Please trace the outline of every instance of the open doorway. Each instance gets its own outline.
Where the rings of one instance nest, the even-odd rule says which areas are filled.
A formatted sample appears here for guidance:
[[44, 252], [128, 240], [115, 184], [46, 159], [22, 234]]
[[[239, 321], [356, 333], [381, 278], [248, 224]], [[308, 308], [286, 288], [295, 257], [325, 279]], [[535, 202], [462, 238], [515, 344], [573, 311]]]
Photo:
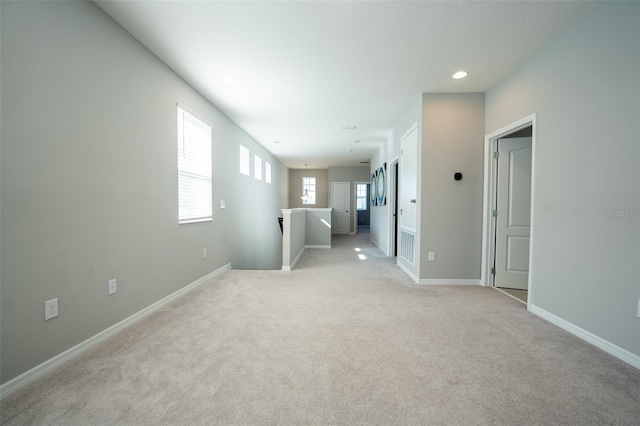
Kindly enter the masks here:
[[532, 240], [531, 235], [533, 203], [533, 183], [535, 143], [535, 114], [488, 136], [485, 140], [485, 218], [483, 237], [483, 278], [486, 284], [530, 306], [531, 302], [531, 286], [530, 273]]
[[356, 223], [355, 229], [357, 233], [368, 233], [370, 228], [370, 210], [369, 206], [370, 188], [370, 184], [367, 182], [356, 182], [355, 184], [356, 204], [356, 215], [355, 219]]

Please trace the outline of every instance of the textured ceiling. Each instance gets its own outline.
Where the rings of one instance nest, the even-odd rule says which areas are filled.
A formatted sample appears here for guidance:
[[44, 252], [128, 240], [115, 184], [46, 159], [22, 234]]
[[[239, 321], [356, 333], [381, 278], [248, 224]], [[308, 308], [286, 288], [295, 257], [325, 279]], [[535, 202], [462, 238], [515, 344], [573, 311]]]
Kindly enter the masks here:
[[[541, 49], [593, 6], [592, 2], [522, 1], [323, 2], [114, 1], [95, 1], [101, 8], [248, 133], [291, 168], [301, 168], [307, 162], [312, 169], [337, 165], [358, 165], [369, 158], [389, 136], [396, 122], [424, 92], [484, 92]], [[468, 70], [469, 77], [454, 81], [450, 76], [459, 69]], [[358, 126], [355, 130], [341, 130], [345, 124]]]

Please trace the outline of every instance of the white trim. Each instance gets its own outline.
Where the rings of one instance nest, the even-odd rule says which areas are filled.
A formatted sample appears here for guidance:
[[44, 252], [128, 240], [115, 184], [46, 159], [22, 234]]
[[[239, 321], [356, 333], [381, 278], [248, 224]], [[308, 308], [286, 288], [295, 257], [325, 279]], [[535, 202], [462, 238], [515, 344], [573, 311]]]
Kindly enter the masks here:
[[563, 319], [535, 305], [531, 305], [529, 309], [532, 313], [567, 331], [577, 337], [591, 344], [613, 356], [627, 363], [636, 368], [640, 369], [640, 356], [633, 353], [610, 342]]
[[[397, 203], [399, 192], [395, 190], [396, 185], [399, 188], [395, 174], [392, 172], [395, 164], [398, 168], [398, 172], [400, 164], [399, 161], [399, 156], [394, 156], [390, 162], [390, 167], [387, 173], [388, 188], [387, 191], [387, 197], [388, 229], [387, 235], [388, 243], [388, 247], [385, 254], [390, 257], [394, 257], [393, 253], [395, 248], [396, 250], [398, 236], [394, 225], [394, 205]], [[417, 121], [416, 126], [417, 128]]]
[[467, 286], [471, 285], [478, 286], [482, 285], [481, 280], [477, 279], [420, 279], [418, 282], [419, 285], [448, 285]]
[[291, 261], [290, 265], [283, 265], [282, 268], [283, 271], [287, 271], [288, 272], [292, 270], [296, 263], [297, 263], [304, 252], [306, 248], [306, 246], [304, 246], [299, 252], [295, 258]]
[[46, 373], [79, 355], [129, 326], [158, 310], [179, 297], [218, 274], [232, 267], [229, 263], [214, 271], [141, 310], [97, 334], [48, 360], [7, 382], [0, 386], [0, 400], [27, 385]]
[[410, 271], [407, 266], [406, 266], [402, 263], [399, 261], [398, 260], [397, 265], [401, 269], [417, 284], [419, 284], [419, 278]]
[[482, 242], [482, 256], [480, 285], [487, 286], [492, 286], [491, 273], [491, 266], [493, 262], [495, 243], [494, 239], [495, 227], [492, 215], [492, 206], [495, 205], [496, 173], [493, 156], [494, 147], [498, 139], [530, 126], [532, 127], [532, 152], [531, 175], [531, 195], [529, 256], [528, 291], [527, 309], [530, 311], [533, 291], [533, 274], [534, 234], [535, 222], [534, 217], [536, 169], [537, 133], [537, 114], [533, 113], [485, 136], [484, 148], [485, 152], [484, 159], [483, 217]]
[[290, 265], [286, 266], [282, 265], [282, 271], [290, 272], [293, 268], [296, 263], [297, 263], [304, 252], [308, 249], [332, 249], [331, 245], [305, 245], [295, 258], [291, 263]]
[[370, 236], [369, 239], [371, 243], [375, 246], [382, 252], [386, 255], [388, 256], [389, 254], [387, 251], [385, 254], [385, 252], [378, 241], [374, 239]]

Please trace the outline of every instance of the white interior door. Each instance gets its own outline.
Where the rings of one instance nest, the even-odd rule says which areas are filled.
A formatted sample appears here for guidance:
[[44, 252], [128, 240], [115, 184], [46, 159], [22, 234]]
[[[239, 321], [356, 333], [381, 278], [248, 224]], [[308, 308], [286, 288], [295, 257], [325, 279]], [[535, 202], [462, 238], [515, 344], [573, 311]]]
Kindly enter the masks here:
[[401, 138], [400, 177], [400, 188], [398, 202], [400, 213], [400, 227], [416, 232], [417, 204], [417, 167], [418, 163], [417, 154], [417, 144], [418, 140], [417, 133], [417, 125], [415, 125]]
[[333, 217], [332, 220], [332, 233], [337, 234], [349, 234], [350, 202], [350, 183], [332, 182], [331, 191], [332, 206], [333, 210], [332, 213]]
[[532, 140], [529, 136], [522, 138], [508, 138], [498, 140], [497, 212], [496, 229], [495, 273], [494, 284], [497, 287], [528, 290], [531, 195], [531, 178]]

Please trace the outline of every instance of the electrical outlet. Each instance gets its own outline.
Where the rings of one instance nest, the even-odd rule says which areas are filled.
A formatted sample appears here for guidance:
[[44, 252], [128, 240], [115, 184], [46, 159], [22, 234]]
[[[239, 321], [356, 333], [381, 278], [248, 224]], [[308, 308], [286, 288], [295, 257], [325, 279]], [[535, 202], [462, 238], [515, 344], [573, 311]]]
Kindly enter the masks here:
[[49, 320], [58, 316], [58, 300], [57, 298], [45, 302], [45, 320]]
[[435, 261], [435, 252], [431, 251], [432, 252], [428, 252], [428, 261]]
[[113, 280], [109, 280], [108, 285], [108, 294], [111, 295], [117, 292], [117, 283], [116, 279], [111, 279]]
[[207, 248], [203, 249], [202, 254], [203, 259], [206, 259], [207, 257], [207, 249], [205, 249]]

